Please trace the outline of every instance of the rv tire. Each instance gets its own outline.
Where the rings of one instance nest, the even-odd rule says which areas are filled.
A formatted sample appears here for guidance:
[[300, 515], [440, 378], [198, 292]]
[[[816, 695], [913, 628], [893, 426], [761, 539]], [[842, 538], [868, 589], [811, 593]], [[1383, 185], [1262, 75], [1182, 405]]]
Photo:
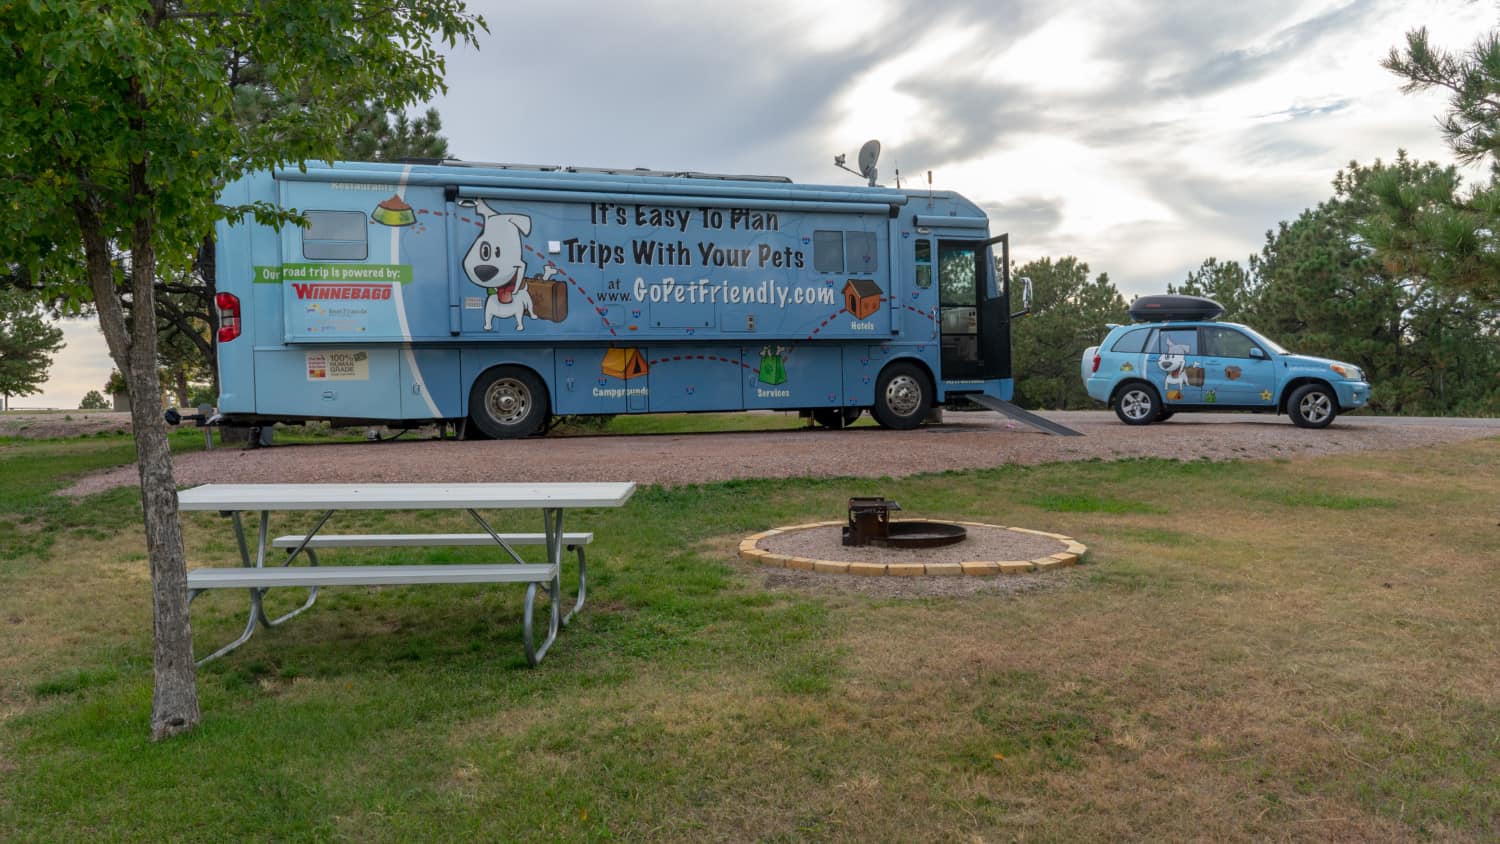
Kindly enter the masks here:
[[932, 405], [932, 389], [928, 377], [920, 367], [908, 362], [895, 362], [885, 368], [877, 381], [872, 412], [873, 417], [882, 427], [900, 430], [914, 429], [925, 420]]
[[499, 366], [486, 371], [475, 381], [469, 396], [469, 413], [472, 424], [489, 437], [500, 439], [524, 437], [542, 430], [548, 415], [548, 398], [545, 386], [533, 372], [525, 368], [513, 366]]

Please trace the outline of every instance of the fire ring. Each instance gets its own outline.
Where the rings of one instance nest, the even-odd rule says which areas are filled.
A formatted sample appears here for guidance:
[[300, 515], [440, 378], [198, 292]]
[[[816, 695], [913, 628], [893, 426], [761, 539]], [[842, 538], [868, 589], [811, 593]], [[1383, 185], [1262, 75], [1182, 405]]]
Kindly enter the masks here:
[[[740, 542], [738, 555], [761, 565], [826, 573], [877, 576], [980, 576], [1039, 573], [1076, 565], [1087, 552], [1086, 546], [1063, 534], [977, 522], [889, 520], [892, 536], [898, 535], [904, 524], [920, 525], [923, 531], [937, 525], [962, 528], [968, 536], [967, 541], [942, 547], [912, 548], [904, 549], [887, 545], [844, 546], [838, 538], [847, 524], [842, 521], [827, 521], [775, 528], [747, 537]], [[808, 549], [799, 553], [792, 548]]]

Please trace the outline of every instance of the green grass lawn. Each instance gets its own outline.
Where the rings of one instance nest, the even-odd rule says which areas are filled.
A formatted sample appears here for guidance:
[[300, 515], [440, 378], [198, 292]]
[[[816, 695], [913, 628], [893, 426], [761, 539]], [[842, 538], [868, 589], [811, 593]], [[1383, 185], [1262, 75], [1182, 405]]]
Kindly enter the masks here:
[[[207, 667], [198, 677], [205, 721], [195, 733], [156, 745], [146, 740], [150, 692], [150, 592], [136, 497], [122, 490], [75, 502], [49, 495], [79, 473], [131, 459], [128, 438], [93, 438], [0, 444], [0, 840], [128, 840], [855, 840], [1136, 839], [1493, 840], [1500, 836], [1500, 670], [1494, 597], [1500, 592], [1500, 439], [1417, 451], [1258, 462], [1087, 462], [870, 480], [745, 481], [641, 492], [624, 508], [573, 515], [569, 529], [592, 529], [590, 603], [535, 670], [523, 665], [519, 586], [327, 590], [314, 610]], [[877, 599], [844, 593], [764, 588], [762, 573], [732, 555], [741, 536], [775, 525], [839, 517], [847, 496], [877, 492], [899, 499], [908, 513], [1022, 526], [1074, 535], [1092, 549], [1080, 568], [1041, 576], [1054, 588], [959, 598]], [[193, 606], [199, 653], [234, 637], [243, 623], [243, 596], [215, 593]], [[193, 513], [183, 520], [194, 564], [233, 565], [237, 557], [226, 519]], [[454, 514], [342, 513], [332, 531], [472, 529]], [[483, 549], [439, 549], [418, 556], [432, 562], [487, 559]], [[396, 562], [394, 553], [329, 551], [327, 562]], [[535, 531], [535, 514], [506, 514], [497, 528]], [[282, 515], [271, 529], [291, 533], [312, 519]], [[174, 433], [176, 447], [202, 447], [198, 434]]]

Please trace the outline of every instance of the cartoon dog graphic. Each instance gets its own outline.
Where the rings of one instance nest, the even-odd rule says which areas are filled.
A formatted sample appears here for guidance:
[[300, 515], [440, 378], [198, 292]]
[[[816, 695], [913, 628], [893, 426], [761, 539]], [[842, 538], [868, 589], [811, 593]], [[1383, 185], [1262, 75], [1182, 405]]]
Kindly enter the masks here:
[[531, 234], [531, 218], [525, 215], [496, 212], [482, 199], [475, 202], [475, 210], [483, 216], [484, 226], [463, 259], [464, 270], [471, 282], [490, 291], [485, 304], [484, 329], [491, 332], [494, 319], [514, 318], [516, 331], [524, 331], [523, 317], [536, 318], [531, 297], [526, 288], [527, 265], [523, 254], [522, 237]]
[[1183, 388], [1188, 382], [1185, 357], [1190, 351], [1189, 345], [1177, 344], [1165, 339], [1167, 350], [1158, 359], [1157, 364], [1165, 374], [1166, 399], [1170, 401], [1179, 401], [1183, 399]]

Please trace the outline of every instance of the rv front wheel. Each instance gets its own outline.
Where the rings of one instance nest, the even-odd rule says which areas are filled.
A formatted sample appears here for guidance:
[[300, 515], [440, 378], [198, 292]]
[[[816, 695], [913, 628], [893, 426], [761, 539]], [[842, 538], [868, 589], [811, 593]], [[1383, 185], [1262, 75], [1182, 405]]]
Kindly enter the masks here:
[[528, 436], [540, 430], [547, 418], [548, 406], [546, 389], [537, 376], [523, 368], [506, 366], [489, 370], [476, 381], [471, 390], [469, 403], [471, 420], [482, 432], [493, 438], [514, 438]]
[[877, 382], [872, 413], [877, 422], [883, 427], [901, 430], [915, 429], [927, 416], [932, 404], [932, 393], [929, 380], [920, 368], [910, 363], [896, 362], [885, 368]]

